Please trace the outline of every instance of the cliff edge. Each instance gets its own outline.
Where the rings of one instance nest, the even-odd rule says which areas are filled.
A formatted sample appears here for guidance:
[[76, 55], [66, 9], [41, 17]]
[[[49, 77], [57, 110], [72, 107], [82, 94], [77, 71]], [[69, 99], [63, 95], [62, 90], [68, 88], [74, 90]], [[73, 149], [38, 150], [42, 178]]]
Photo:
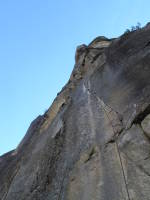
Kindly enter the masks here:
[[56, 98], [49, 109], [42, 116], [38, 116], [31, 124], [25, 136], [16, 149], [0, 157], [0, 200], [150, 200], [150, 89], [150, 26], [149, 24], [143, 28], [124, 34], [118, 38], [110, 39], [103, 37], [98, 37], [88, 45], [81, 45], [77, 48], [75, 58], [75, 66], [68, 82]]

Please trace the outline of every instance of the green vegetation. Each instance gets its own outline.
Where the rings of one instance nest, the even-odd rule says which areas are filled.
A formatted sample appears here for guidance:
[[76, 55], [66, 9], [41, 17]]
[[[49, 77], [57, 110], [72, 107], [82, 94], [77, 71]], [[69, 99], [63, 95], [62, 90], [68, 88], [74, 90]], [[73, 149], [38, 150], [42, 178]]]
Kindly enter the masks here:
[[134, 31], [141, 29], [141, 24], [138, 22], [136, 26], [133, 26], [129, 29], [125, 29], [127, 30], [123, 33], [126, 34], [127, 34]]

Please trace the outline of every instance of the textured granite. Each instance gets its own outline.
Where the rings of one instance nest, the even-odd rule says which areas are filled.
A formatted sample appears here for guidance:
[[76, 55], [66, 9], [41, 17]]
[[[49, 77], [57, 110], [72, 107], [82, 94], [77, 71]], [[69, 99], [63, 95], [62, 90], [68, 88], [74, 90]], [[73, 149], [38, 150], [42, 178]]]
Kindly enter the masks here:
[[150, 200], [150, 194], [150, 116], [150, 24], [139, 30], [127, 33], [116, 39], [108, 39], [104, 37], [98, 37], [88, 45], [81, 45], [77, 48], [75, 58], [75, 65], [69, 81], [58, 95], [51, 106], [42, 117], [40, 116], [32, 122], [25, 136], [16, 149], [0, 157], [0, 200]]

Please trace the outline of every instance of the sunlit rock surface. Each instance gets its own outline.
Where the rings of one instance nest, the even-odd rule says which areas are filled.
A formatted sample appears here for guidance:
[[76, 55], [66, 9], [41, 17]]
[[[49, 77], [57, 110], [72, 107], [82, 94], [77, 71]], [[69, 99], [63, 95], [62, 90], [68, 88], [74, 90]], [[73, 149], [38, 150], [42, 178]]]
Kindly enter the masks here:
[[75, 65], [69, 81], [57, 96], [50, 108], [46, 111], [44, 115], [36, 118], [31, 124], [25, 136], [16, 149], [0, 157], [0, 200], [150, 200], [150, 27], [148, 24], [146, 27], [123, 35], [115, 39], [108, 39], [104, 37], [98, 37], [88, 45], [81, 45], [77, 48], [75, 58]]

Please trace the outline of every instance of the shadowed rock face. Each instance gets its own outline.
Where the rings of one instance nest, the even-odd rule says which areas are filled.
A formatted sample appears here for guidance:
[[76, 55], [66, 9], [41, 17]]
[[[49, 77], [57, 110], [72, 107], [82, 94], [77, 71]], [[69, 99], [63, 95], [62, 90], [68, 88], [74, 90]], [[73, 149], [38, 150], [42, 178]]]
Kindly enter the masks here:
[[77, 48], [75, 59], [77, 60], [69, 81], [56, 98], [51, 106], [44, 115], [39, 117], [33, 121], [26, 135], [16, 149], [0, 157], [0, 200], [142, 200], [150, 200], [150, 89], [150, 26], [148, 25], [142, 29], [126, 34], [116, 39], [110, 40], [104, 37], [98, 37], [87, 46], [83, 44]]

